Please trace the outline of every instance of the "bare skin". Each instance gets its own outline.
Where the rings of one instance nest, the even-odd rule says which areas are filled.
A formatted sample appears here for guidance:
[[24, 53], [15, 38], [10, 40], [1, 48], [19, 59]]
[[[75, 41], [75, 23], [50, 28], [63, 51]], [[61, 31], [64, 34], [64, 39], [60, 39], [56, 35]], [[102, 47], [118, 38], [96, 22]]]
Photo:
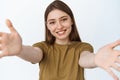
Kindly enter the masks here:
[[[41, 61], [43, 56], [42, 50], [36, 47], [28, 46], [23, 45], [22, 43], [22, 39], [18, 32], [15, 29], [10, 21], [11, 20], [6, 20], [6, 23], [9, 29], [10, 29], [10, 33], [0, 32], [0, 51], [2, 51], [2, 53], [0, 55], [1, 58], [7, 56], [18, 56], [23, 59], [33, 63], [37, 63]], [[118, 71], [120, 71], [120, 67], [117, 65], [116, 64], [116, 63], [120, 64], [120, 60], [119, 58], [120, 54], [120, 50], [116, 50], [114, 49], [115, 47], [120, 45], [120, 40], [114, 42], [104, 46], [97, 51], [96, 54], [92, 54], [88, 51], [83, 51], [80, 56], [79, 63], [80, 66], [86, 68], [90, 68], [99, 67], [103, 69], [109, 73], [114, 79], [115, 80], [119, 80], [119, 78], [114, 74], [110, 68], [112, 67], [113, 68], [117, 70]], [[67, 41], [66, 43], [68, 43]]]
[[0, 54], [0, 57], [6, 56], [17, 55], [19, 52], [20, 54], [20, 52], [22, 48], [22, 40], [19, 34], [18, 33], [13, 27], [12, 23], [8, 20], [6, 20], [6, 24], [8, 27], [11, 33], [0, 32], [0, 39], [1, 37], [0, 41], [0, 45], [1, 43], [0, 49], [2, 52], [2, 54]]
[[1, 57], [10, 56], [18, 56], [23, 59], [33, 63], [37, 63], [41, 61], [42, 57], [42, 50], [36, 47], [28, 46], [23, 45], [22, 43], [22, 39], [18, 32], [16, 31], [12, 24], [10, 20], [7, 19], [6, 21], [6, 25], [7, 25], [10, 31], [10, 33], [0, 32], [0, 43], [1, 47], [0, 45], [0, 51], [2, 51], [1, 55], [0, 53], [0, 59]]
[[116, 63], [120, 64], [120, 57], [119, 59], [120, 54], [120, 50], [116, 50], [114, 49], [115, 47], [120, 45], [120, 40], [118, 40], [114, 42], [104, 46], [98, 50], [96, 54], [90, 54], [90, 52], [86, 51], [82, 52], [80, 56], [79, 64], [84, 67], [89, 68], [90, 68], [90, 64], [92, 68], [93, 67], [99, 67], [103, 69], [109, 73], [114, 79], [115, 80], [119, 80], [119, 79], [115, 73], [112, 73], [114, 72], [110, 69], [112, 68], [118, 70], [116, 71], [120, 71], [120, 66], [116, 64]]

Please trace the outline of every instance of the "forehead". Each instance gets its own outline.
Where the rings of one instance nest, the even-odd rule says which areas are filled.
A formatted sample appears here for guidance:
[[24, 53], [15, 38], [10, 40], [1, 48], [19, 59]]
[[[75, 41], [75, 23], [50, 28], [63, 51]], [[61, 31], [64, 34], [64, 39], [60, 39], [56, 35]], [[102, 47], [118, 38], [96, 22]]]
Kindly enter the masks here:
[[64, 16], [69, 17], [69, 15], [63, 11], [56, 9], [54, 10], [52, 10], [48, 15], [47, 20], [54, 19], [58, 19]]

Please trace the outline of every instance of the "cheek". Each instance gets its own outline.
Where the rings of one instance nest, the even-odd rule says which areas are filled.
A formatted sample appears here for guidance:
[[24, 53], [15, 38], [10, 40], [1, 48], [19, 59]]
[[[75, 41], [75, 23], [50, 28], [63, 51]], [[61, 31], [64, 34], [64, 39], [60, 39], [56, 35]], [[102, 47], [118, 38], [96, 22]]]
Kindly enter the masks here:
[[55, 30], [54, 27], [47, 27], [50, 32]]
[[71, 28], [73, 23], [70, 21], [66, 23], [63, 25], [67, 27], [65, 28]]
[[47, 29], [50, 30], [50, 28], [51, 27], [47, 26]]
[[70, 25], [66, 28], [68, 29], [68, 33], [70, 34], [72, 30], [72, 25]]
[[70, 34], [72, 30], [72, 26], [70, 26], [69, 28], [69, 32]]
[[54, 27], [47, 27], [51, 34], [54, 35], [55, 29]]
[[72, 25], [68, 24], [66, 24], [66, 28], [68, 29], [71, 29], [72, 27]]

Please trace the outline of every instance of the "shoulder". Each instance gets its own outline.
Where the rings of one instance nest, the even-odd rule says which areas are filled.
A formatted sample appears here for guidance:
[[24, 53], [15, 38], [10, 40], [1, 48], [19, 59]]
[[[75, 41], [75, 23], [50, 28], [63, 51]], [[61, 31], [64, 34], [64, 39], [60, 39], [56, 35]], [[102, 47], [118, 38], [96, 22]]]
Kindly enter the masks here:
[[44, 41], [40, 41], [42, 42], [37, 42], [32, 45], [33, 46], [38, 47], [36, 46], [42, 45], [46, 45], [46, 42]]
[[75, 41], [77, 42], [73, 42], [73, 45], [80, 46], [80, 47], [85, 46], [91, 46], [91, 47], [93, 46], [89, 43], [85, 42], [81, 42]]
[[81, 51], [88, 51], [93, 52], [93, 50], [94, 50], [92, 45], [90, 43], [84, 42], [74, 42], [74, 46], [78, 48], [76, 49], [79, 49]]
[[47, 41], [40, 41], [42, 42], [37, 42], [32, 45], [34, 47], [38, 47], [42, 49], [43, 50], [48, 49], [48, 45], [49, 46], [46, 42]]

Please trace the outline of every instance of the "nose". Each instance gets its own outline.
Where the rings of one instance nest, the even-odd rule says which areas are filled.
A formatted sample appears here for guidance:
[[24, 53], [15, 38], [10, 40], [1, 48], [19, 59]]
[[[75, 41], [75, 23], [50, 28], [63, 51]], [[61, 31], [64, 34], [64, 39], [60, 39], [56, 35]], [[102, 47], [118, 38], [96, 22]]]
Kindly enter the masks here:
[[57, 27], [58, 29], [62, 29], [63, 27], [61, 23], [60, 22], [59, 20], [57, 23]]

